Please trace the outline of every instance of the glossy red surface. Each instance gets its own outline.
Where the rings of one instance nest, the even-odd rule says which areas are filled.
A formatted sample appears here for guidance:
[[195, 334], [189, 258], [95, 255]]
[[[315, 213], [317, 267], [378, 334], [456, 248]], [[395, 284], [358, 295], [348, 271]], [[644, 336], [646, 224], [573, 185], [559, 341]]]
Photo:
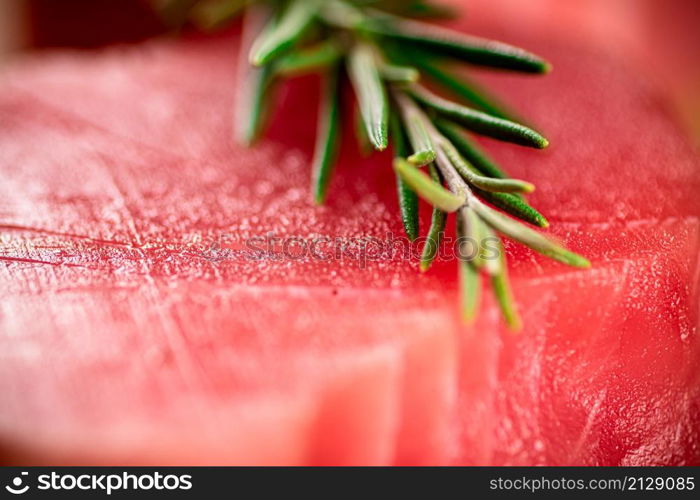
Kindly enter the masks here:
[[[522, 33], [506, 38], [547, 56], [556, 70], [542, 79], [491, 73], [481, 78], [542, 129], [553, 145], [545, 152], [483, 142], [512, 174], [534, 181], [539, 188], [531, 199], [552, 221], [552, 233], [593, 261], [593, 270], [572, 270], [509, 244], [513, 284], [526, 327], [517, 337], [506, 331], [487, 292], [478, 323], [467, 329], [458, 322], [455, 262], [440, 262], [424, 276], [402, 257], [362, 260], [362, 237], [401, 236], [389, 155], [362, 159], [350, 145], [344, 148], [327, 208], [309, 203], [308, 182], [317, 81], [303, 78], [282, 89], [270, 136], [253, 150], [240, 149], [231, 140], [236, 35], [149, 44], [94, 53], [61, 52], [29, 58], [7, 70], [0, 85], [0, 357], [0, 440], [7, 463], [444, 464], [675, 464], [699, 462], [698, 323], [698, 161], [653, 90], [628, 69], [600, 53]], [[250, 257], [244, 253], [246, 238], [257, 237], [339, 237], [351, 243], [340, 259]]]

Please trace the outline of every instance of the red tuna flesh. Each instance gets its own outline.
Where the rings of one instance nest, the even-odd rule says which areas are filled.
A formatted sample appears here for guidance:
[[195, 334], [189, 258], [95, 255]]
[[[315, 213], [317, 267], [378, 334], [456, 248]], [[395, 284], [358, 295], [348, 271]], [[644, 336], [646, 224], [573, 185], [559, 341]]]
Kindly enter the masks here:
[[[700, 419], [698, 321], [699, 163], [655, 91], [618, 61], [586, 49], [522, 34], [507, 38], [551, 59], [556, 71], [542, 79], [489, 73], [481, 79], [542, 129], [553, 145], [538, 152], [485, 140], [483, 144], [513, 175], [533, 181], [539, 188], [530, 199], [552, 221], [552, 234], [593, 262], [592, 270], [572, 270], [509, 243], [512, 284], [526, 326], [517, 336], [506, 331], [487, 292], [476, 324], [466, 328], [459, 322], [455, 262], [443, 261], [423, 276], [402, 256], [362, 260], [363, 238], [401, 237], [390, 155], [362, 159], [350, 146], [344, 147], [327, 207], [316, 208], [309, 202], [309, 156], [313, 143], [317, 81], [308, 77], [283, 86], [269, 135], [254, 149], [241, 149], [231, 141], [237, 37], [233, 35], [156, 43], [95, 53], [60, 52], [34, 56], [7, 69], [0, 84], [0, 305], [0, 447], [7, 463], [194, 464], [699, 464]], [[323, 260], [304, 255], [253, 259], [242, 251], [253, 237], [341, 238], [351, 244], [335, 259]]]

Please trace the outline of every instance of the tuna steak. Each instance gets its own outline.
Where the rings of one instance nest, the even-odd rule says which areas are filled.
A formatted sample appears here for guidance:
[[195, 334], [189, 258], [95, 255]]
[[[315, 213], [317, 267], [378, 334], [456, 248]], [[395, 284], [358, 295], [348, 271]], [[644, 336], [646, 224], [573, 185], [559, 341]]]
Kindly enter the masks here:
[[[514, 175], [534, 181], [539, 189], [530, 199], [552, 221], [552, 234], [593, 262], [592, 270], [572, 270], [509, 244], [512, 284], [526, 327], [517, 336], [506, 331], [487, 292], [477, 324], [465, 329], [458, 319], [455, 262], [444, 259], [423, 276], [402, 253], [378, 254], [375, 246], [401, 235], [390, 156], [359, 157], [348, 134], [327, 206], [318, 208], [309, 203], [308, 182], [318, 84], [312, 77], [296, 80], [280, 90], [274, 123], [266, 139], [256, 149], [241, 149], [231, 141], [232, 103], [236, 87], [233, 66], [238, 37], [231, 35], [154, 43], [93, 53], [59, 52], [36, 56], [8, 67], [0, 84], [0, 308], [0, 446], [6, 463], [175, 464], [699, 464], [700, 420], [698, 319], [699, 163], [654, 90], [617, 62], [577, 47], [521, 35], [509, 39], [551, 59], [556, 71], [542, 79], [488, 74], [482, 79], [544, 131], [553, 145], [542, 153], [484, 140], [483, 145]], [[309, 241], [319, 242], [315, 256], [309, 249]]]

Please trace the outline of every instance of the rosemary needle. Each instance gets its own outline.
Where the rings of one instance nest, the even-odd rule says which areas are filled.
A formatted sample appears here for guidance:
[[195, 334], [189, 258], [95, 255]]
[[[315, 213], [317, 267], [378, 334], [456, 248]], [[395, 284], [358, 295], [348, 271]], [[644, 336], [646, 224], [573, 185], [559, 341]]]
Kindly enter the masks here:
[[325, 0], [322, 4], [320, 15], [323, 20], [328, 24], [344, 30], [353, 30], [364, 22], [365, 17], [365, 13], [356, 6], [342, 0]]
[[499, 243], [499, 258], [501, 261], [500, 273], [492, 276], [491, 280], [493, 291], [505, 321], [511, 330], [517, 331], [522, 328], [522, 323], [514, 303], [508, 277], [507, 267], [505, 261], [503, 245]]
[[479, 86], [468, 79], [461, 73], [458, 77], [443, 69], [438, 65], [434, 63], [434, 59], [419, 49], [406, 52], [405, 47], [392, 52], [405, 57], [431, 80], [450, 92], [455, 96], [489, 114], [501, 118], [516, 121], [514, 114], [510, 111], [494, 97], [489, 95]]
[[458, 214], [458, 233], [460, 237], [465, 239], [464, 244], [468, 242], [475, 246], [473, 255], [470, 255], [470, 263], [477, 269], [486, 269], [489, 274], [497, 274], [499, 267], [499, 260], [488, 256], [486, 250], [486, 244], [498, 240], [488, 226], [483, 222], [472, 208], [468, 207], [463, 207]]
[[422, 1], [405, 2], [404, 0], [399, 0], [401, 4], [409, 3], [405, 7], [406, 12], [405, 14], [412, 17], [417, 17], [439, 19], [450, 19], [456, 17], [456, 11], [451, 7], [440, 5], [432, 5], [428, 2]]
[[[486, 227], [470, 207], [464, 207], [458, 212], [457, 221], [457, 233], [461, 241], [460, 247], [459, 262], [460, 301], [463, 320], [467, 323], [472, 322], [475, 316], [480, 293], [480, 270], [488, 265], [490, 274], [499, 271], [498, 264], [498, 259], [487, 259], [482, 247], [489, 234], [485, 231]], [[465, 256], [462, 251], [467, 242], [475, 246], [473, 255]]]
[[421, 86], [414, 84], [409, 89], [410, 94], [424, 105], [429, 107], [441, 115], [448, 117], [469, 129], [477, 133], [498, 139], [540, 149], [545, 148], [549, 142], [537, 132], [523, 125], [490, 115], [485, 113], [444, 99]]
[[274, 70], [270, 67], [265, 67], [261, 68], [250, 68], [249, 83], [242, 88], [238, 98], [239, 108], [237, 115], [237, 136], [240, 143], [250, 147], [258, 138], [261, 132], [270, 107], [269, 96], [269, 91], [274, 79]]
[[[431, 223], [422, 253], [419, 267], [422, 272], [428, 271], [439, 251], [439, 248], [446, 221], [447, 213], [434, 205], [433, 209]], [[429, 169], [431, 180], [439, 186], [441, 183], [440, 175], [434, 165], [430, 165]]]
[[540, 253], [553, 259], [574, 267], [579, 267], [583, 268], [590, 267], [589, 261], [581, 256], [567, 250], [562, 247], [543, 235], [518, 222], [503, 215], [490, 208], [478, 201], [474, 201], [471, 205], [482, 219], [499, 232], [519, 242]]
[[338, 68], [334, 66], [326, 76], [325, 88], [320, 105], [317, 140], [312, 166], [312, 181], [314, 200], [318, 205], [325, 202], [331, 172], [337, 152], [340, 133], [340, 104]]
[[[402, 222], [406, 234], [411, 241], [417, 240], [419, 234], [419, 225], [418, 198], [416, 194], [397, 172], [396, 174], [398, 199]], [[397, 113], [392, 113], [390, 117], [390, 127], [393, 140], [394, 157], [406, 157], [409, 153], [409, 149], [406, 136]], [[360, 127], [364, 128], [361, 120], [356, 120]]]
[[534, 191], [534, 186], [527, 182], [515, 179], [500, 179], [482, 176], [479, 171], [463, 159], [455, 147], [448, 141], [444, 137], [440, 136], [436, 141], [449, 160], [462, 177], [469, 183], [485, 191], [496, 192], [507, 192], [528, 193]]
[[283, 56], [276, 62], [275, 66], [277, 74], [281, 76], [293, 76], [325, 68], [339, 61], [343, 55], [342, 48], [337, 41], [332, 39], [324, 41], [305, 49], [295, 50]]
[[358, 27], [362, 31], [395, 39], [405, 43], [410, 43], [428, 50], [460, 59], [468, 63], [530, 73], [547, 73], [552, 68], [545, 60], [525, 50], [500, 42], [462, 34], [421, 22], [402, 19], [389, 15], [378, 14], [374, 17], [366, 17]]
[[[479, 259], [484, 263], [483, 268], [489, 275], [494, 276], [500, 274], [504, 266], [506, 265], [505, 258], [501, 258], [502, 246], [501, 239], [495, 233], [491, 227], [487, 224], [474, 212], [475, 216], [475, 220], [481, 237], [479, 252]], [[489, 250], [493, 251], [494, 255], [489, 254]], [[492, 247], [495, 243], [496, 247]]]
[[273, 66], [267, 65], [261, 68], [250, 67], [244, 54], [247, 47], [253, 43], [253, 39], [258, 35], [265, 25], [271, 22], [273, 17], [269, 9], [261, 6], [256, 6], [248, 9], [244, 15], [243, 26], [242, 44], [243, 48], [239, 63], [239, 77], [241, 81], [236, 100], [236, 107], [234, 127], [234, 132], [237, 139], [241, 144], [248, 146], [254, 143], [260, 135], [270, 104], [270, 89], [274, 82], [275, 71]]
[[[362, 115], [359, 109], [355, 108], [353, 113], [354, 127], [358, 149], [363, 157], [368, 157], [373, 151], [373, 146], [370, 141], [364, 122]], [[406, 156], [398, 154], [394, 156]], [[393, 134], [393, 128], [391, 133]]]
[[419, 79], [420, 75], [417, 69], [409, 66], [396, 65], [384, 63], [381, 67], [381, 75], [386, 81], [396, 83], [416, 83]]
[[357, 43], [352, 49], [349, 55], [348, 72], [357, 96], [360, 109], [370, 141], [376, 150], [384, 150], [388, 144], [388, 105], [386, 91], [377, 66], [377, 58], [372, 47], [365, 43]]
[[437, 150], [442, 154], [461, 177], [470, 184], [485, 191], [496, 192], [509, 192], [528, 193], [534, 191], [534, 185], [527, 182], [515, 179], [505, 179], [485, 177], [462, 157], [457, 150], [445, 137], [440, 134], [424, 113], [416, 108], [415, 113], [415, 120], [420, 123], [427, 132], [431, 139], [432, 143], [436, 145]]
[[485, 191], [475, 188], [474, 192], [481, 197], [493, 205], [503, 210], [513, 216], [540, 228], [545, 228], [549, 227], [549, 223], [543, 215], [519, 196], [511, 193], [498, 193]]
[[465, 204], [466, 199], [465, 195], [459, 196], [447, 190], [407, 161], [402, 158], [396, 158], [394, 161], [394, 169], [402, 178], [419, 196], [438, 208], [446, 212], [453, 212]]
[[319, 7], [319, 0], [293, 0], [275, 24], [264, 30], [253, 46], [250, 53], [250, 63], [255, 66], [263, 66], [292, 47], [310, 26], [315, 17]]
[[454, 145], [464, 158], [468, 161], [478, 170], [489, 177], [505, 179], [509, 176], [504, 172], [472, 141], [463, 133], [460, 127], [445, 119], [437, 117], [434, 121], [436, 128]]
[[459, 261], [459, 280], [461, 315], [464, 323], [469, 324], [473, 322], [475, 317], [480, 297], [480, 287], [481, 277], [479, 271], [475, 269], [472, 263], [461, 259]]
[[402, 119], [413, 149], [413, 153], [407, 158], [409, 162], [417, 166], [425, 165], [433, 162], [436, 157], [435, 148], [426, 125], [426, 120], [424, 115], [418, 108], [412, 100], [400, 92], [395, 92], [394, 97], [397, 103]]

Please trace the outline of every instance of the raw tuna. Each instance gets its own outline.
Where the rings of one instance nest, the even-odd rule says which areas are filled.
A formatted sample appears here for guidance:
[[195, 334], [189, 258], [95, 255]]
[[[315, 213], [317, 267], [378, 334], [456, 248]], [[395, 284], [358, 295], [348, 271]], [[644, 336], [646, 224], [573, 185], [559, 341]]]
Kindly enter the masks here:
[[[543, 153], [486, 141], [483, 145], [516, 176], [534, 181], [539, 188], [531, 199], [552, 221], [552, 234], [593, 261], [593, 270], [571, 270], [512, 244], [508, 248], [513, 286], [526, 328], [516, 336], [505, 330], [487, 293], [476, 325], [467, 329], [458, 322], [455, 262], [440, 262], [424, 276], [402, 255], [362, 259], [378, 242], [401, 236], [389, 155], [362, 159], [350, 145], [343, 149], [327, 207], [316, 208], [309, 202], [308, 183], [317, 82], [309, 77], [282, 87], [271, 132], [258, 148], [245, 150], [231, 142], [236, 34], [181, 41], [161, 41], [96, 53], [61, 52], [37, 56], [8, 68], [0, 85], [0, 358], [0, 446], [6, 463], [173, 464], [700, 464], [700, 419], [698, 319], [699, 163], [655, 92], [615, 59], [523, 32], [506, 38], [550, 58], [556, 70], [544, 79], [485, 74], [483, 79], [543, 130], [553, 145]], [[246, 241], [256, 238], [341, 238], [346, 245], [335, 259], [317, 259], [289, 243], [287, 258], [247, 252]], [[482, 33], [504, 38], [502, 33], [482, 27]]]

